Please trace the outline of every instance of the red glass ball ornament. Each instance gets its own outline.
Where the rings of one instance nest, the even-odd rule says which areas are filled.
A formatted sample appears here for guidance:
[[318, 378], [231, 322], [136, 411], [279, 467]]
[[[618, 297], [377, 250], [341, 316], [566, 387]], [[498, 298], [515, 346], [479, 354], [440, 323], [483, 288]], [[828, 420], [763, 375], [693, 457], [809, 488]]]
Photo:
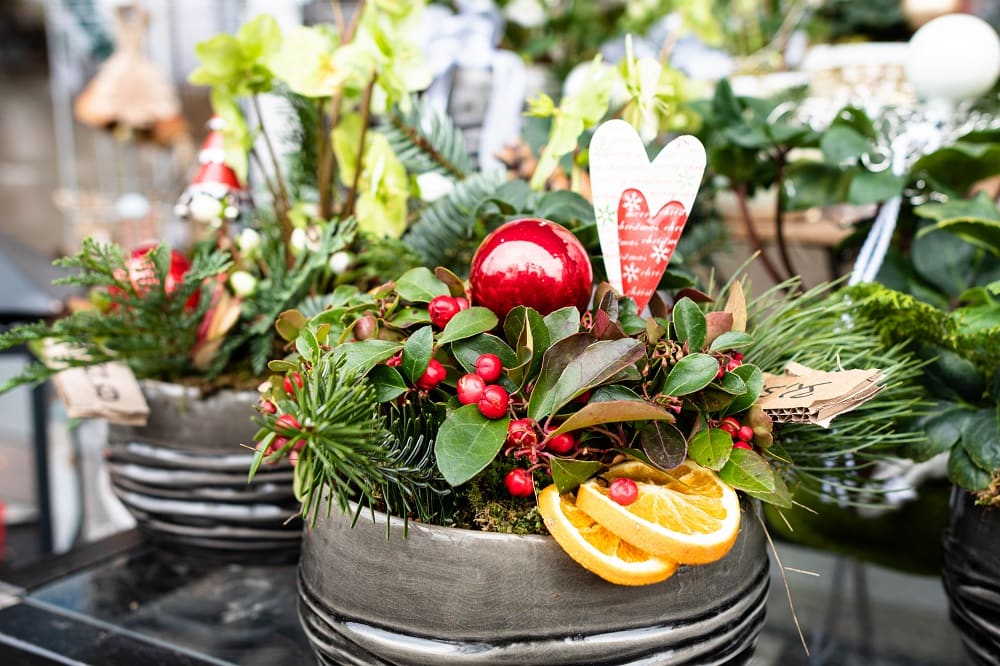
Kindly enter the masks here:
[[536, 218], [525, 218], [507, 222], [485, 238], [474, 255], [470, 271], [471, 299], [473, 304], [488, 308], [503, 321], [510, 310], [519, 305], [530, 306], [543, 315], [567, 306], [575, 306], [582, 311], [586, 310], [591, 294], [593, 275], [588, 255], [580, 241], [567, 229], [547, 220]]

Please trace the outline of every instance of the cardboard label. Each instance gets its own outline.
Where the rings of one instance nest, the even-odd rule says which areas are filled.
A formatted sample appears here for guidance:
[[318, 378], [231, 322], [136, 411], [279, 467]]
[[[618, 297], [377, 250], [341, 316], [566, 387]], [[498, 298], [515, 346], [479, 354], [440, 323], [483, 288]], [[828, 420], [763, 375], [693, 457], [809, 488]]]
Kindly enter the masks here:
[[[641, 139], [631, 125], [620, 119], [606, 121], [596, 130], [590, 145], [590, 174], [595, 213], [602, 252], [609, 283], [622, 294], [633, 298], [645, 306], [668, 263], [674, 247], [696, 197], [706, 167], [706, 156], [704, 146], [694, 136], [680, 136], [665, 146], [651, 163]], [[623, 236], [622, 228], [637, 225], [636, 210], [629, 208], [623, 218], [622, 211], [626, 203], [644, 208], [646, 216], [644, 224], [654, 228], [641, 232], [648, 242], [643, 245], [629, 232]], [[622, 278], [627, 270], [634, 277], [635, 270], [657, 271], [652, 290], [646, 286], [649, 279], [638, 281], [632, 276], [627, 282]], [[661, 215], [678, 225], [665, 223]], [[673, 225], [677, 234], [666, 231]], [[651, 220], [648, 211], [657, 211]], [[635, 255], [641, 250], [642, 258]]]
[[776, 422], [807, 422], [827, 428], [834, 417], [851, 410], [869, 400], [883, 390], [884, 386], [879, 383], [883, 377], [880, 371], [875, 369], [828, 372], [814, 370], [798, 363], [789, 363], [782, 375], [764, 374], [764, 386], [757, 404]]
[[[59, 397], [71, 418], [102, 418], [114, 423], [137, 426], [146, 425], [149, 409], [136, 378], [129, 367], [121, 363], [113, 362], [94, 366], [66, 368], [55, 375], [52, 380]], [[46, 357], [49, 364], [58, 365], [61, 359], [72, 358], [76, 352], [65, 345], [46, 345]]]

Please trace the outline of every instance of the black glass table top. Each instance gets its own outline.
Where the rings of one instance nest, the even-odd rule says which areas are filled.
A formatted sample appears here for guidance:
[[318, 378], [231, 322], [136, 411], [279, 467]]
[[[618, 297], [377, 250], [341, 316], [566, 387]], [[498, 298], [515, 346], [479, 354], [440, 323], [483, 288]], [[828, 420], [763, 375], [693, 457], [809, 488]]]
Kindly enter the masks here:
[[296, 574], [295, 565], [248, 565], [156, 551], [128, 533], [105, 542], [94, 544], [89, 558], [73, 563], [71, 558], [52, 558], [0, 585], [0, 664], [183, 664], [295, 665], [312, 663], [313, 657], [298, 621], [296, 610]]

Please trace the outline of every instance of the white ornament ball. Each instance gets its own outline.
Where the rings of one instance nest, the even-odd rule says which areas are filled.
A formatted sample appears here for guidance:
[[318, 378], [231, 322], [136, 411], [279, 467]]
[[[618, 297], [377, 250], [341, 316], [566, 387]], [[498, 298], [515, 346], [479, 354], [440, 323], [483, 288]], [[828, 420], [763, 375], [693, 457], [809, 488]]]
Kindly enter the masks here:
[[906, 62], [906, 75], [921, 99], [944, 101], [953, 103], [977, 97], [985, 93], [995, 84], [1000, 73], [1000, 38], [992, 26], [980, 18], [966, 14], [950, 14], [932, 20], [919, 29], [910, 40]]

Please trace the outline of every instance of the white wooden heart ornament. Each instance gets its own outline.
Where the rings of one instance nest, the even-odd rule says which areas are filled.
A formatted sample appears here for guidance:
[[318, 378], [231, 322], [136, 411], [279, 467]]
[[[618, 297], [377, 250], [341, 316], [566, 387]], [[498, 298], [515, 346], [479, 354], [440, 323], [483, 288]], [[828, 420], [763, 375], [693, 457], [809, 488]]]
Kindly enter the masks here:
[[[620, 292], [635, 299], [641, 310], [647, 304], [666, 267], [695, 200], [706, 166], [706, 151], [698, 139], [688, 135], [677, 137], [663, 148], [651, 163], [648, 159], [645, 148], [636, 131], [625, 121], [617, 119], [604, 122], [596, 131], [590, 143], [590, 176], [595, 214], [606, 272], [611, 285]], [[626, 270], [628, 279], [622, 280]]]

